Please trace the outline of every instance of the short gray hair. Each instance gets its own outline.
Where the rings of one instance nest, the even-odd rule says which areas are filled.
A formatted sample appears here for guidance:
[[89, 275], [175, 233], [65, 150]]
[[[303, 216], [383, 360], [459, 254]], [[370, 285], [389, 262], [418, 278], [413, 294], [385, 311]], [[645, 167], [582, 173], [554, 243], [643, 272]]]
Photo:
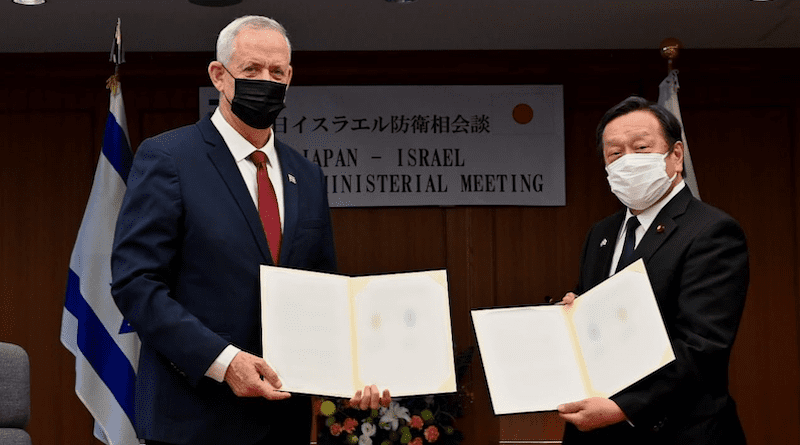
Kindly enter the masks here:
[[218, 37], [216, 46], [217, 60], [227, 66], [235, 49], [234, 44], [236, 37], [242, 29], [248, 28], [274, 30], [279, 32], [284, 38], [287, 44], [291, 56], [291, 46], [285, 28], [279, 23], [273, 19], [261, 16], [250, 15], [241, 17], [236, 19], [226, 26], [220, 33]]

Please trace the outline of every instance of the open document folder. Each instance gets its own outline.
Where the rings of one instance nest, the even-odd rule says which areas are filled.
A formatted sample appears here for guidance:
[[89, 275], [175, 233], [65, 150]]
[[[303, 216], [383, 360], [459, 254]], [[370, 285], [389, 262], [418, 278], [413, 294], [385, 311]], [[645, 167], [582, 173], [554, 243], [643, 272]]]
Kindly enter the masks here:
[[675, 357], [642, 260], [638, 260], [576, 299], [570, 310], [560, 305], [475, 310], [471, 313], [495, 415], [555, 410], [559, 404], [581, 400], [590, 397], [609, 397], [673, 361]]
[[261, 265], [262, 332], [263, 357], [277, 372], [283, 384], [281, 390], [299, 393], [349, 398], [366, 386], [376, 384], [381, 390], [389, 389], [394, 397], [451, 392], [456, 392], [456, 385], [446, 270], [354, 277], [297, 270]]

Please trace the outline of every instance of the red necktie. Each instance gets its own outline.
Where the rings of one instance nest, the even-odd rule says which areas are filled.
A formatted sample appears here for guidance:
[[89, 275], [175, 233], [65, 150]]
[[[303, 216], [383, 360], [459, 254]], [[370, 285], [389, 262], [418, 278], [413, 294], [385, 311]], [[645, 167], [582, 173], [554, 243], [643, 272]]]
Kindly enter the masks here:
[[281, 226], [279, 210], [275, 192], [267, 172], [267, 157], [265, 153], [261, 151], [255, 151], [250, 156], [250, 160], [257, 166], [258, 200], [258, 207], [261, 221], [265, 232], [272, 257], [274, 263], [278, 265], [281, 242]]

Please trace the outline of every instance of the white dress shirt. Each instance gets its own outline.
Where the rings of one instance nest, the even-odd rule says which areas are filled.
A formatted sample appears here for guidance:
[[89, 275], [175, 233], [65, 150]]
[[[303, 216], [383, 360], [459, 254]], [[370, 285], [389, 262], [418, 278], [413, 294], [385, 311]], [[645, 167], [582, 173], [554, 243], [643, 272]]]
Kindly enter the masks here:
[[220, 133], [229, 149], [242, 175], [256, 207], [258, 206], [257, 169], [255, 165], [248, 157], [256, 150], [260, 150], [266, 154], [268, 162], [267, 169], [269, 177], [276, 195], [281, 223], [281, 227], [283, 230], [284, 218], [284, 203], [282, 173], [275, 147], [274, 130], [264, 147], [255, 147], [242, 136], [227, 122], [218, 107], [210, 119]]
[[[635, 241], [634, 248], [637, 246], [655, 219], [657, 215], [685, 186], [685, 183], [682, 179], [673, 189], [668, 196], [636, 216], [641, 225], [635, 229]], [[628, 208], [623, 223], [619, 231], [611, 266], [608, 276], [614, 275], [618, 263], [621, 255], [624, 243], [624, 238], [626, 234], [626, 223], [631, 216], [634, 216]]]
[[[256, 150], [262, 150], [267, 156], [267, 171], [276, 195], [281, 223], [281, 227], [283, 231], [284, 217], [284, 205], [283, 186], [281, 170], [275, 147], [274, 129], [264, 147], [255, 147], [236, 131], [226, 120], [218, 107], [210, 119], [220, 133], [232, 155], [241, 173], [256, 208], [258, 207], [257, 167], [248, 157]], [[205, 375], [219, 382], [223, 382], [228, 367], [233, 359], [240, 349], [233, 345], [228, 345], [215, 360], [207, 371]]]

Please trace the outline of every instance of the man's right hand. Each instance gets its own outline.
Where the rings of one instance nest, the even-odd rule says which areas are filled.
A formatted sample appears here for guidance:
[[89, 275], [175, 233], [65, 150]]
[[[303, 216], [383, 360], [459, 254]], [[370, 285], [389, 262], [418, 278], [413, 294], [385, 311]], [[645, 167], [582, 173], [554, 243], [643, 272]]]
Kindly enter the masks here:
[[574, 302], [577, 297], [577, 295], [572, 292], [569, 292], [562, 298], [563, 299], [555, 304], [560, 305], [570, 305]]
[[270, 400], [282, 400], [291, 397], [290, 393], [277, 391], [282, 385], [276, 372], [261, 358], [240, 350], [228, 366], [224, 380], [238, 397], [263, 397]]

